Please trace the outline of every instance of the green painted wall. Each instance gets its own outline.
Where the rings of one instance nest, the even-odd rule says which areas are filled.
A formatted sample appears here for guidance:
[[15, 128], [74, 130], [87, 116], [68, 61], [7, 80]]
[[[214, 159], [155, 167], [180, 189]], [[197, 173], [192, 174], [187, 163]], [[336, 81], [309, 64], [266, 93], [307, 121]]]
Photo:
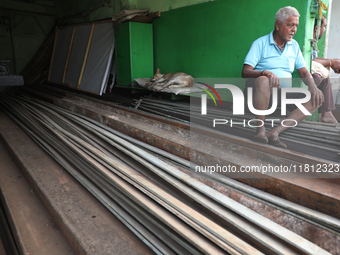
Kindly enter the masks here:
[[115, 44], [116, 60], [117, 68], [116, 66], [117, 76], [117, 85], [127, 86], [129, 84], [135, 79], [143, 77], [152, 77], [154, 68], [153, 57], [153, 29], [152, 24], [131, 22], [121, 24], [120, 29], [116, 30]]
[[[151, 0], [75, 0], [71, 1], [67, 0], [54, 1], [50, 0], [41, 0], [46, 4], [33, 4], [13, 1], [3, 0], [0, 4], [0, 16], [8, 17], [8, 23], [0, 24], [0, 45], [7, 51], [0, 51], [0, 58], [5, 59], [11, 58], [15, 66], [12, 70], [19, 73], [39, 48], [58, 18], [70, 16], [69, 23], [79, 23], [109, 18], [124, 9], [138, 9], [150, 7], [150, 11], [162, 11], [160, 18], [153, 21], [154, 31], [154, 58], [155, 68], [161, 68], [162, 72], [169, 72], [184, 71], [198, 78], [240, 77], [243, 61], [253, 41], [259, 37], [268, 33], [273, 29], [275, 12], [280, 8], [289, 5], [296, 7], [301, 15], [299, 28], [295, 38], [299, 43], [307, 62], [310, 61], [310, 54], [311, 50], [309, 40], [312, 36], [313, 20], [309, 6], [313, 0], [287, 0], [283, 1], [263, 0], [241, 0], [237, 1], [227, 0], [165, 0], [161, 1]], [[324, 39], [319, 42], [319, 47], [322, 56], [324, 49]], [[323, 0], [327, 5], [330, 0]]]
[[[309, 41], [312, 37], [314, 17], [310, 12], [310, 5], [314, 0], [288, 0], [282, 1], [264, 0], [260, 1], [254, 0], [241, 0], [237, 1], [227, 0], [165, 0], [161, 1], [149, 0], [76, 0], [72, 1], [62, 0], [58, 6], [58, 14], [64, 16], [76, 15], [70, 19], [68, 23], [78, 23], [110, 18], [121, 10], [149, 8], [151, 12], [156, 11], [161, 11], [161, 18], [154, 20], [154, 56], [155, 68], [161, 68], [162, 72], [170, 72], [183, 71], [189, 73], [198, 78], [240, 77], [243, 61], [253, 41], [259, 37], [268, 33], [274, 28], [274, 18], [278, 9], [288, 5], [296, 7], [301, 15], [299, 28], [295, 38], [299, 43], [309, 68], [310, 64], [311, 49]], [[319, 48], [323, 50], [324, 41], [320, 41]], [[323, 1], [328, 5], [328, 0]]]
[[[312, 35], [314, 17], [310, 13], [310, 7], [312, 0], [290, 0], [280, 1], [264, 0], [260, 1], [254, 0], [241, 0], [237, 1], [227, 0], [217, 0], [213, 1], [203, 0], [165, 0], [161, 1], [149, 0], [109, 0], [105, 1], [99, 0], [76, 0], [72, 1], [62, 0], [58, 6], [58, 13], [63, 16], [75, 15], [68, 23], [79, 23], [112, 17], [116, 13], [125, 9], [135, 9], [150, 8], [150, 11], [162, 11], [160, 18], [153, 21], [154, 29], [154, 55], [155, 69], [160, 67], [163, 72], [184, 71], [198, 78], [240, 77], [243, 61], [253, 41], [259, 37], [268, 33], [274, 28], [274, 17], [279, 8], [289, 5], [296, 7], [301, 15], [299, 28], [295, 38], [299, 43], [308, 66], [310, 62], [311, 49], [309, 41]], [[319, 46], [322, 50], [322, 40]], [[328, 0], [323, 1], [328, 5]]]
[[154, 44], [155, 68], [160, 68], [162, 72], [171, 72], [182, 71], [190, 74], [197, 78], [202, 78], [213, 77], [217, 78], [228, 77], [240, 77], [244, 59], [253, 41], [261, 36], [268, 34], [274, 27], [274, 21], [275, 15], [278, 9], [288, 5], [296, 7], [299, 11], [301, 15], [299, 28], [297, 33], [294, 37], [299, 43], [305, 54], [310, 53], [310, 49], [306, 42], [312, 35], [312, 18], [306, 20], [309, 9], [310, 1], [302, 0], [293, 0], [279, 1], [265, 0], [261, 1], [251, 0], [228, 1], [222, 0], [217, 0], [212, 2], [203, 3], [163, 12], [160, 19], [154, 20]]

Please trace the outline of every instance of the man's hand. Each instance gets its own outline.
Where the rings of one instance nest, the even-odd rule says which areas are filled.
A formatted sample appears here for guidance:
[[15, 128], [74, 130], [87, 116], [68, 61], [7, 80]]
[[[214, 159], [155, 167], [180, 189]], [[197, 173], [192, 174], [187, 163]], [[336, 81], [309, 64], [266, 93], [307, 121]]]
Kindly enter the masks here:
[[312, 86], [309, 86], [309, 90], [311, 93], [311, 98], [312, 106], [320, 107], [324, 101], [324, 96], [321, 90], [316, 87], [316, 85]]
[[320, 107], [324, 101], [324, 96], [321, 90], [319, 90], [315, 83], [313, 78], [309, 72], [306, 67], [302, 67], [304, 68], [297, 69], [299, 75], [304, 83], [308, 86], [309, 90], [311, 93], [311, 98], [312, 106], [316, 107]]
[[[262, 71], [253, 70], [255, 69], [251, 66], [246, 64], [244, 64], [242, 71], [242, 78], [257, 78], [261, 76], [262, 75]], [[276, 75], [269, 71], [265, 71], [263, 75], [269, 78], [269, 84], [270, 88], [276, 87], [280, 88], [280, 80]]]
[[277, 87], [279, 88], [280, 86], [280, 79], [274, 74], [271, 72], [267, 71], [264, 73], [264, 77], [265, 76], [269, 78], [269, 84], [270, 88]]
[[335, 73], [339, 73], [340, 71], [340, 59], [332, 59], [333, 63], [331, 67], [334, 71]]

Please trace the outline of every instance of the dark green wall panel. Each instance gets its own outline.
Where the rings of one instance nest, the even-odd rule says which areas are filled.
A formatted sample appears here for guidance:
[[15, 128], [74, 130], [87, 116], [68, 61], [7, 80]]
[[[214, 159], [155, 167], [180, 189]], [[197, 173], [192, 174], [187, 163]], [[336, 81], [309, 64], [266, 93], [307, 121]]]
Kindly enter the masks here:
[[131, 76], [133, 79], [138, 78], [148, 78], [153, 76], [153, 67], [154, 69], [153, 60], [153, 31], [152, 24], [136, 23], [130, 22], [130, 32], [131, 58], [131, 62], [132, 66], [131, 71]]
[[240, 77], [244, 59], [253, 41], [258, 38], [269, 33], [274, 27], [274, 21], [276, 13], [280, 8], [290, 5], [298, 9], [300, 13], [300, 25], [297, 33], [294, 38], [299, 42], [301, 49], [305, 42], [305, 37], [306, 17], [309, 10], [309, 0], [291, 0], [281, 1], [265, 0], [261, 1], [249, 0], [230, 1], [222, 0], [215, 1], [189, 6], [161, 13], [161, 18], [154, 20], [154, 45], [155, 69], [160, 68], [162, 73], [183, 71], [192, 75], [196, 78], [209, 78]]
[[153, 33], [152, 24], [130, 22], [126, 23], [123, 23], [116, 31], [115, 41], [117, 66], [117, 84], [119, 85], [126, 86], [134, 80], [132, 79], [141, 78], [150, 78], [154, 75], [153, 48]]

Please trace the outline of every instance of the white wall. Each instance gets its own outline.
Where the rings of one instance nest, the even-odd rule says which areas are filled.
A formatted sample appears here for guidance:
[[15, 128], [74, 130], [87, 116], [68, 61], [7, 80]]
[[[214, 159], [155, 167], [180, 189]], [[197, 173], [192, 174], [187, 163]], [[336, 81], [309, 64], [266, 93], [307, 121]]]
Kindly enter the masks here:
[[[331, 4], [331, 10], [330, 19], [328, 22], [328, 26], [327, 28], [328, 32], [328, 38], [327, 57], [330, 58], [339, 58], [340, 60], [340, 1], [338, 0], [333, 0]], [[331, 76], [333, 87], [333, 93], [334, 99], [336, 104], [340, 104], [340, 95], [339, 91], [340, 85], [340, 75], [333, 72], [332, 72]]]

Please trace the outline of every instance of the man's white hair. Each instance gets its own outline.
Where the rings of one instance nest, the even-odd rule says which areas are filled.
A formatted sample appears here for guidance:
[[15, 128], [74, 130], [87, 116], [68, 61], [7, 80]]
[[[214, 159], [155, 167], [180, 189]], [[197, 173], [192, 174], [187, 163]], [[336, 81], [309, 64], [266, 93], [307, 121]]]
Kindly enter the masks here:
[[284, 23], [289, 17], [294, 16], [300, 17], [300, 15], [296, 8], [290, 6], [286, 6], [288, 7], [281, 8], [277, 13], [275, 17], [275, 25], [278, 20], [280, 23]]

